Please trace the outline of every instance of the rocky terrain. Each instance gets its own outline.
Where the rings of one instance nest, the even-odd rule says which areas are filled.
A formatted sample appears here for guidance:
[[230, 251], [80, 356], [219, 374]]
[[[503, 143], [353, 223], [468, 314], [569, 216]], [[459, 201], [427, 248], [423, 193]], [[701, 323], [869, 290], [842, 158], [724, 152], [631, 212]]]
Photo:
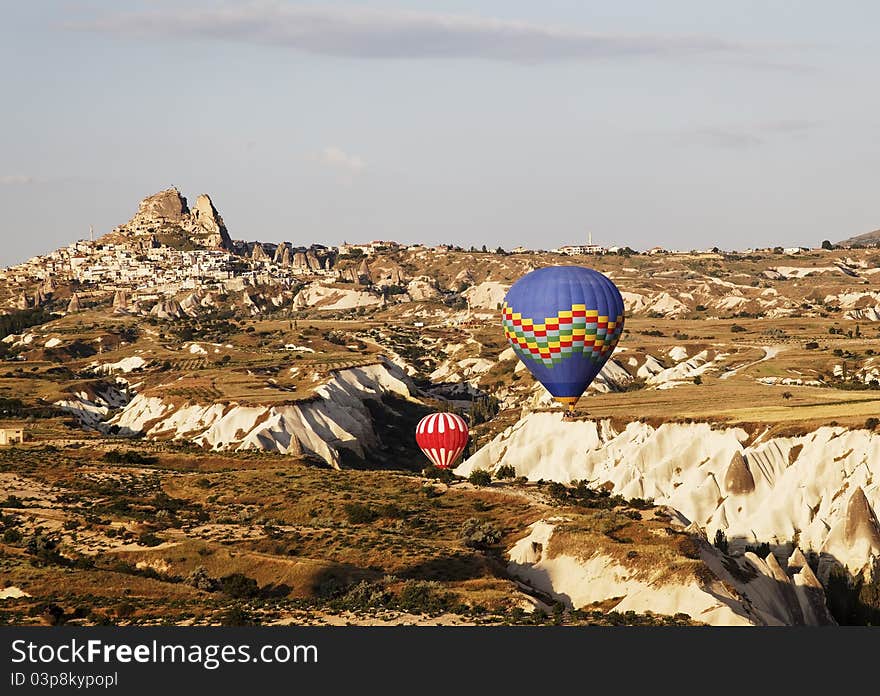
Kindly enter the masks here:
[[[335, 247], [233, 239], [208, 195], [191, 206], [175, 188], [142, 200], [135, 217], [95, 242], [80, 242], [0, 272], [0, 427], [25, 427], [26, 443], [0, 450], [0, 621], [102, 623], [196, 622], [685, 623], [772, 625], [876, 622], [880, 527], [876, 518], [880, 369], [880, 252], [870, 249], [760, 250], [569, 257], [538, 250], [521, 253], [378, 242]], [[560, 262], [588, 265], [608, 274], [620, 288], [629, 314], [620, 345], [570, 419], [564, 419], [505, 342], [496, 311], [511, 283], [531, 269]], [[471, 443], [454, 475], [429, 470], [411, 435], [417, 419], [435, 409], [456, 410], [470, 421]]]

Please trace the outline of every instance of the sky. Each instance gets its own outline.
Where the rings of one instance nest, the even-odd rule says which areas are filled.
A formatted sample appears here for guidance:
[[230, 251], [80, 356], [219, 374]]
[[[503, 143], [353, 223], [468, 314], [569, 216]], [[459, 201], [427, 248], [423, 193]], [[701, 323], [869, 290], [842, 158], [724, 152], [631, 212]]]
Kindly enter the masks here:
[[541, 248], [585, 241], [640, 249], [817, 245], [825, 238], [834, 241], [880, 228], [880, 92], [877, 88], [876, 26], [880, 26], [880, 3], [865, 1], [701, 0], [503, 0], [276, 2], [48, 0], [5, 4], [0, 29], [0, 265], [6, 266], [88, 236], [91, 224], [97, 236], [130, 219], [143, 197], [174, 185], [192, 202], [201, 192], [210, 194], [234, 239], [332, 244], [372, 240]]

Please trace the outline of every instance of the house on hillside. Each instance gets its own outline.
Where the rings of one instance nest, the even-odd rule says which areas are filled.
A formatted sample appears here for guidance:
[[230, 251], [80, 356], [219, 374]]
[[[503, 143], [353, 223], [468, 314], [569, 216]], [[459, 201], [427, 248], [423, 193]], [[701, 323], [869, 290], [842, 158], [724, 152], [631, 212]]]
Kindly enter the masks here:
[[602, 254], [606, 253], [606, 249], [600, 245], [590, 244], [584, 245], [566, 245], [553, 250], [556, 253], [568, 255], [589, 255]]
[[24, 442], [24, 432], [23, 428], [0, 428], [0, 446], [7, 446], [15, 444], [20, 444]]

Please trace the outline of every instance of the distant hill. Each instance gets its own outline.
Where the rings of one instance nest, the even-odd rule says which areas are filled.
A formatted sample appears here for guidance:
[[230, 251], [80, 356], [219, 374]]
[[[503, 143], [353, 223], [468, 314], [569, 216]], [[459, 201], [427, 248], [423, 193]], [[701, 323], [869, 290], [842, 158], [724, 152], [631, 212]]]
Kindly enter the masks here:
[[859, 247], [872, 246], [876, 246], [880, 245], [880, 229], [877, 230], [849, 238], [836, 243], [839, 246]]

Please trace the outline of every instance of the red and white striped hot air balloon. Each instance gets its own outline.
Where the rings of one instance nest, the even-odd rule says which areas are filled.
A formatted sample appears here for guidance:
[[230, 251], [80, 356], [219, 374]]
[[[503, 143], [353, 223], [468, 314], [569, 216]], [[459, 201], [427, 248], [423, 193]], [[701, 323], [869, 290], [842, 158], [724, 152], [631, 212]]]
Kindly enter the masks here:
[[439, 468], [449, 468], [461, 454], [467, 445], [469, 434], [467, 423], [458, 415], [451, 413], [435, 413], [422, 418], [416, 428], [416, 440], [418, 445], [435, 466]]

